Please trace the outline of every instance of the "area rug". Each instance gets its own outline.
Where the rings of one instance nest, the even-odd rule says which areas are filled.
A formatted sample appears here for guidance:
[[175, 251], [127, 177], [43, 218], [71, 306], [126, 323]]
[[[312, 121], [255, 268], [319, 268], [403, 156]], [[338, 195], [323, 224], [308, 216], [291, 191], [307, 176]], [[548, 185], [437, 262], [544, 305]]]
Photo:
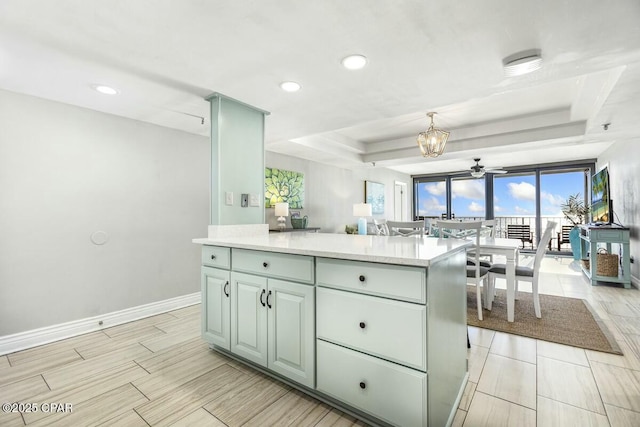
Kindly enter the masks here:
[[467, 321], [468, 325], [484, 328], [587, 349], [617, 354], [623, 354], [612, 334], [586, 300], [539, 294], [542, 318], [538, 319], [535, 315], [532, 294], [527, 292], [519, 292], [515, 305], [515, 315], [514, 322], [507, 322], [506, 290], [497, 289], [491, 311], [484, 309], [482, 322], [477, 318], [476, 291], [474, 286], [467, 286]]

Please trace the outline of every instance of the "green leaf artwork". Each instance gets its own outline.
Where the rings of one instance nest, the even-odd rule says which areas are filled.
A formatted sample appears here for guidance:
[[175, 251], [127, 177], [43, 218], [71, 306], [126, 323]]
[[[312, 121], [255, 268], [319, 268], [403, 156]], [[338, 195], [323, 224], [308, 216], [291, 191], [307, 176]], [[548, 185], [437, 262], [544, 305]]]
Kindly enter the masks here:
[[299, 209], [303, 208], [304, 198], [304, 175], [298, 172], [282, 170], [275, 168], [265, 168], [265, 208], [274, 207], [276, 203], [289, 202], [289, 209]]

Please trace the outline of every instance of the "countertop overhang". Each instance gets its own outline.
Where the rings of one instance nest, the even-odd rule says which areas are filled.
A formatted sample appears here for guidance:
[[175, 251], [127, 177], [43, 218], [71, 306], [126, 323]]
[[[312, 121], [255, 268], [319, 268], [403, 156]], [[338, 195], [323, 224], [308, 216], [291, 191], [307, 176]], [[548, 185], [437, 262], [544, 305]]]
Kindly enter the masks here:
[[447, 257], [452, 253], [462, 251], [473, 244], [469, 241], [450, 239], [441, 239], [422, 236], [383, 236], [316, 233], [274, 233], [265, 235], [206, 238], [198, 238], [191, 240], [197, 244], [218, 246], [321, 257], [345, 259], [360, 261], [427, 267], [431, 264]]

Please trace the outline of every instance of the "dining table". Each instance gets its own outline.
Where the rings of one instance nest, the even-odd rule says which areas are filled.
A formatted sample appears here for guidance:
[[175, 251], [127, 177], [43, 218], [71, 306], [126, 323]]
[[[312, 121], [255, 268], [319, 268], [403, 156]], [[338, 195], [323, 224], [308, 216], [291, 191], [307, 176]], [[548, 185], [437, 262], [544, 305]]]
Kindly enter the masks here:
[[[515, 309], [516, 267], [518, 263], [519, 250], [522, 243], [520, 239], [515, 239], [495, 237], [491, 236], [493, 230], [483, 227], [481, 234], [478, 251], [483, 255], [496, 255], [505, 257], [506, 280], [507, 292], [507, 318], [508, 322], [513, 322]], [[488, 309], [493, 298], [493, 292], [489, 292], [489, 287], [485, 286], [483, 302], [484, 307]], [[475, 233], [458, 233], [455, 238], [464, 238], [476, 242]], [[430, 234], [435, 237], [440, 236], [433, 224], [430, 227]]]

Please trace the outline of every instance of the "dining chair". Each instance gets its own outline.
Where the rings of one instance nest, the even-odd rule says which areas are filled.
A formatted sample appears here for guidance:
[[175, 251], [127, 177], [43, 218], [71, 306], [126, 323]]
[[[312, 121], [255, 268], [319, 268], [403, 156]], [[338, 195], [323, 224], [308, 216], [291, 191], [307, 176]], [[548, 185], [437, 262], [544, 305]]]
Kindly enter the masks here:
[[496, 222], [495, 218], [490, 220], [482, 220], [482, 228], [485, 232], [487, 230], [489, 231], [488, 236], [491, 237], [495, 237], [496, 231]]
[[389, 235], [389, 230], [387, 224], [387, 220], [385, 219], [373, 219], [374, 223], [376, 235], [381, 235], [385, 236]]
[[[533, 267], [516, 266], [515, 291], [517, 293], [519, 280], [532, 282], [532, 292], [534, 303], [535, 314], [537, 318], [541, 318], [541, 310], [539, 298], [538, 284], [539, 280], [539, 273], [541, 262], [545, 254], [547, 246], [551, 238], [552, 233], [556, 227], [556, 223], [549, 221], [538, 244], [535, 255]], [[490, 310], [495, 290], [495, 277], [506, 277], [506, 264], [493, 264], [489, 271], [489, 290], [488, 307]]]
[[487, 279], [489, 268], [481, 265], [479, 248], [481, 235], [482, 221], [468, 221], [438, 220], [437, 225], [440, 234], [440, 238], [451, 238], [464, 239], [473, 238], [475, 245], [470, 251], [474, 254], [471, 258], [472, 263], [467, 262], [466, 274], [467, 282], [471, 281], [475, 284], [476, 288], [477, 307], [479, 320], [483, 320], [483, 313], [482, 294], [481, 283], [484, 283], [485, 293], [488, 289]]
[[[482, 220], [482, 227], [481, 232], [484, 237], [490, 237], [494, 238], [496, 231], [496, 219], [490, 220]], [[493, 253], [480, 253], [480, 262], [482, 266], [487, 267], [491, 267], [493, 262]], [[468, 262], [473, 262], [474, 255], [473, 251], [468, 251], [469, 259], [468, 257]]]
[[408, 221], [404, 222], [398, 221], [386, 221], [386, 224], [389, 231], [390, 236], [398, 235], [403, 236], [420, 235], [424, 235], [426, 232], [426, 225], [424, 220], [420, 220], [418, 221]]

